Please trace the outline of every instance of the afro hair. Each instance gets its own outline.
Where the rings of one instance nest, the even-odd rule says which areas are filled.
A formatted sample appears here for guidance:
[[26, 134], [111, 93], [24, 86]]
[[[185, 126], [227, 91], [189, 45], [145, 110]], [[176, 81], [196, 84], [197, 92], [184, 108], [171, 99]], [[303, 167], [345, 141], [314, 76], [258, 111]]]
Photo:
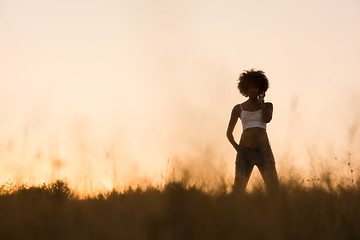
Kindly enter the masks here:
[[269, 83], [268, 78], [267, 78], [262, 70], [258, 70], [250, 69], [251, 70], [246, 70], [242, 73], [241, 74], [238, 79], [238, 88], [240, 92], [240, 93], [246, 97], [248, 96], [248, 90], [250, 85], [254, 85], [258, 87], [261, 93], [262, 92], [266, 92], [269, 87]]

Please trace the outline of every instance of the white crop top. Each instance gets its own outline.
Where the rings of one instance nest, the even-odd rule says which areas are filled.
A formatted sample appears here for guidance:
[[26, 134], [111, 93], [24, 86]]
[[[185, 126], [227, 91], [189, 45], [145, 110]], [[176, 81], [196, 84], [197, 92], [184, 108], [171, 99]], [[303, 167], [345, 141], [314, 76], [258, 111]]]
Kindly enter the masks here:
[[243, 110], [241, 105], [240, 103], [241, 111], [242, 109], [240, 117], [242, 122], [243, 127], [243, 131], [244, 130], [248, 128], [260, 127], [261, 128], [266, 129], [266, 123], [263, 121], [262, 116], [262, 111], [261, 109], [257, 111], [247, 111]]

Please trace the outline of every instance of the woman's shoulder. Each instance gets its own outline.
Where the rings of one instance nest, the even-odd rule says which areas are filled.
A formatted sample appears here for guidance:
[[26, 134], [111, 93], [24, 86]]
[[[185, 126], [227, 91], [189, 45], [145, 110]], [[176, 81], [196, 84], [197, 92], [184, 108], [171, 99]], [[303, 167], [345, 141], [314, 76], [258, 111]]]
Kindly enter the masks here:
[[233, 108], [233, 110], [237, 111], [241, 111], [242, 109], [242, 104], [236, 104]]
[[270, 102], [265, 102], [265, 104], [264, 102], [265, 106], [273, 108], [273, 104]]
[[232, 113], [237, 115], [240, 116], [242, 109], [241, 104], [237, 104], [233, 107], [232, 112]]

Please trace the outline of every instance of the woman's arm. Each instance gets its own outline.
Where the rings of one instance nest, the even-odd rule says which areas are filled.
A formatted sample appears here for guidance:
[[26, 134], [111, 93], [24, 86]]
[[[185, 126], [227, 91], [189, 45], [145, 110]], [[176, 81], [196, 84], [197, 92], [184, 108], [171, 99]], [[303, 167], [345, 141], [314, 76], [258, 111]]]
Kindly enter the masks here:
[[273, 104], [269, 102], [265, 102], [267, 103], [261, 103], [262, 117], [265, 123], [269, 123], [271, 121], [273, 112]]
[[236, 105], [233, 109], [231, 113], [231, 115], [227, 130], [227, 134], [226, 134], [229, 141], [233, 146], [237, 150], [239, 145], [235, 142], [233, 135], [233, 131], [235, 126], [237, 122], [241, 112], [240, 105]]
[[273, 106], [271, 102], [264, 103], [265, 92], [264, 92], [260, 94], [258, 100], [260, 102], [261, 106], [262, 113], [262, 117], [265, 123], [269, 123], [271, 121], [272, 117], [273, 110]]

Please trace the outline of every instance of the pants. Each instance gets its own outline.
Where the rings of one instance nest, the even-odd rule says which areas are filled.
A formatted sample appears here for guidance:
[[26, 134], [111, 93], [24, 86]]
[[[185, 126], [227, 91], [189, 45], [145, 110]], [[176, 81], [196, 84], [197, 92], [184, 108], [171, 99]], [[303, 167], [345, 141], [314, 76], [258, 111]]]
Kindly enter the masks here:
[[249, 179], [254, 166], [255, 165], [257, 166], [260, 172], [266, 186], [267, 191], [277, 191], [279, 183], [277, 172], [275, 166], [275, 162], [273, 154], [269, 142], [268, 142], [255, 147], [246, 147], [241, 145], [236, 157], [235, 172], [234, 191], [240, 192], [244, 192], [246, 188]]

